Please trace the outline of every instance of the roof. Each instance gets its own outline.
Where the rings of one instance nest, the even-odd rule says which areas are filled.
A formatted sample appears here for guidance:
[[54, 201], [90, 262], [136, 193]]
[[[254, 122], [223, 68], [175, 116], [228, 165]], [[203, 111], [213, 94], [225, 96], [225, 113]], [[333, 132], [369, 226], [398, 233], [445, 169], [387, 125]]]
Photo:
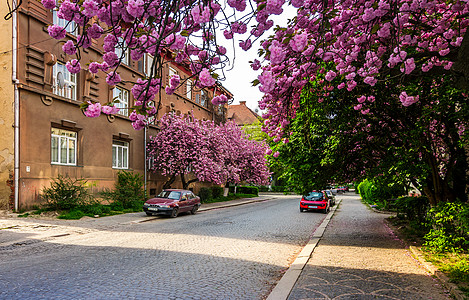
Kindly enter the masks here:
[[240, 101], [240, 105], [228, 105], [227, 118], [229, 120], [233, 121], [238, 125], [242, 126], [240, 125], [252, 124], [258, 121], [259, 121], [260, 117], [259, 115], [246, 106], [246, 101]]

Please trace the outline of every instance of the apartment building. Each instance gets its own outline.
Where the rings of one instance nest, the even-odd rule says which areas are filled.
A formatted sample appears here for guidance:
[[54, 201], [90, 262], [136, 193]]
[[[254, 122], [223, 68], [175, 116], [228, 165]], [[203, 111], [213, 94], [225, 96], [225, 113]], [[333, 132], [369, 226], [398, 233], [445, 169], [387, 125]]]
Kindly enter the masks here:
[[[149, 125], [147, 129], [136, 131], [132, 128], [128, 109], [133, 103], [130, 83], [144, 76], [153, 57], [145, 56], [141, 61], [132, 61], [127, 54], [118, 72], [124, 82], [114, 87], [106, 85], [104, 73], [93, 74], [84, 69], [78, 74], [70, 74], [64, 64], [71, 58], [62, 52], [63, 42], [50, 38], [47, 32], [47, 25], [61, 22], [52, 11], [44, 9], [38, 0], [24, 0], [10, 22], [1, 22], [0, 61], [4, 71], [0, 73], [0, 182], [0, 209], [26, 209], [41, 202], [39, 196], [43, 187], [49, 185], [51, 180], [60, 174], [74, 178], [86, 178], [95, 192], [114, 186], [117, 173], [121, 170], [128, 170], [147, 175], [147, 188], [151, 196], [160, 191], [166, 179], [161, 175], [145, 172], [145, 141], [158, 130], [155, 125]], [[224, 110], [213, 106], [210, 101], [215, 93], [233, 97], [222, 85], [211, 89], [196, 90], [186, 65], [166, 64], [164, 71], [165, 77], [177, 73], [186, 82], [172, 95], [168, 96], [163, 92], [158, 118], [170, 111], [183, 114], [193, 113], [196, 118], [224, 122]], [[105, 103], [115, 98], [119, 99], [120, 113], [114, 116], [102, 115], [96, 118], [87, 118], [79, 108], [80, 103], [91, 100]], [[92, 46], [82, 52], [82, 67], [86, 62], [98, 60], [102, 52], [99, 41], [93, 41]], [[71, 26], [66, 39], [75, 39], [78, 32]], [[8, 14], [6, 3], [2, 2], [0, 7], [2, 15]]]

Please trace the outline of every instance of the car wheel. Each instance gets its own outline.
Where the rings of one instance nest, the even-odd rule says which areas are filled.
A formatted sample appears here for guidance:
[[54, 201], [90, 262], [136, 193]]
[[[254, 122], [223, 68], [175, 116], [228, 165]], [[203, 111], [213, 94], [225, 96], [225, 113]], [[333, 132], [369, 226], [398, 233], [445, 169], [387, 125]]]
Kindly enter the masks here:
[[179, 210], [176, 206], [172, 211], [170, 217], [175, 218], [177, 217], [179, 212], [177, 211]]
[[194, 205], [190, 212], [193, 216], [197, 211], [198, 209], [198, 206], [196, 205]]
[[327, 214], [328, 212], [328, 208], [325, 208], [323, 211], [324, 214]]
[[146, 212], [147, 217], [148, 216], [152, 216], [153, 214], [150, 212]]
[[302, 208], [298, 209], [301, 211], [299, 212], [304, 212], [304, 209]]

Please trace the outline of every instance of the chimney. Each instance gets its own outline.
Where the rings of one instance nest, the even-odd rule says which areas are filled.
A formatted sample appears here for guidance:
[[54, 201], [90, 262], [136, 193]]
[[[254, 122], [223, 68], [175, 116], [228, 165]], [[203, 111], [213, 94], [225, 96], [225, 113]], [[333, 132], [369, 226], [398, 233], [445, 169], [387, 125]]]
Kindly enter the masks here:
[[242, 105], [246, 106], [246, 101], [240, 101], [240, 105]]

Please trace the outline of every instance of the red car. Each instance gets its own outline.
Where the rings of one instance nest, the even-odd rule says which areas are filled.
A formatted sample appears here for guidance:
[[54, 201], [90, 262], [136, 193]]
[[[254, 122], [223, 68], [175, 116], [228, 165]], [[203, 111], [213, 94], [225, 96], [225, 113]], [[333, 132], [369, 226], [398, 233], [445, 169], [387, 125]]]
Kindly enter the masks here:
[[189, 212], [194, 215], [198, 209], [201, 205], [200, 198], [194, 194], [191, 190], [173, 189], [165, 189], [155, 198], [150, 199], [145, 202], [143, 206], [143, 209], [148, 216], [155, 214], [162, 214], [167, 215], [174, 218], [178, 216], [179, 213], [185, 212]]
[[300, 201], [300, 212], [306, 211], [309, 210], [314, 210], [321, 211], [324, 213], [328, 213], [330, 209], [330, 203], [329, 199], [325, 196], [323, 192], [320, 192], [315, 191], [311, 192], [307, 195], [303, 195]]
[[341, 192], [344, 193], [349, 191], [349, 190], [348, 186], [340, 186], [337, 188], [337, 192]]

